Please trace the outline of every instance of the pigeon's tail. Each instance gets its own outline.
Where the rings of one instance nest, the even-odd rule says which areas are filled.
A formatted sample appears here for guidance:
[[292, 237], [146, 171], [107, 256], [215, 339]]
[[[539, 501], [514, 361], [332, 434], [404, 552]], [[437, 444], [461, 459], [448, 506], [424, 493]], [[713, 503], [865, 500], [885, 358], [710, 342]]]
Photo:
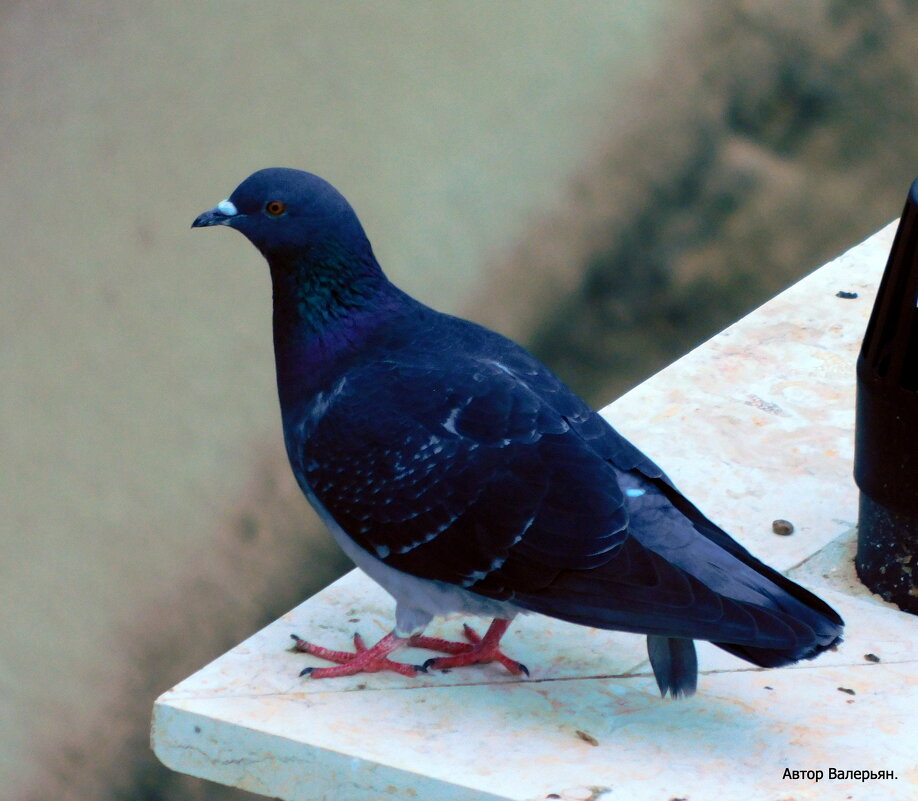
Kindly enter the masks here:
[[[643, 545], [668, 561], [671, 566], [699, 581], [719, 596], [725, 614], [721, 621], [723, 636], [696, 635], [757, 666], [777, 667], [812, 658], [840, 643], [844, 622], [835, 610], [815, 595], [756, 558], [708, 518], [664, 477], [641, 483], [633, 474], [622, 474], [622, 483], [626, 488], [632, 485], [644, 490], [630, 508], [632, 531]], [[730, 622], [740, 625], [732, 632]], [[703, 602], [700, 594], [693, 605]], [[739, 623], [744, 616], [748, 625]]]
[[[779, 629], [794, 633], [780, 645], [766, 647], [753, 643], [733, 643], [712, 639], [713, 644], [734, 655], [757, 666], [769, 668], [789, 665], [799, 661], [812, 659], [840, 643], [843, 624], [838, 615], [819, 598], [775, 571], [765, 568], [772, 575], [764, 576], [756, 589], [767, 600], [756, 607], [741, 604], [740, 608], [754, 617], [763, 641], [772, 640]], [[647, 638], [648, 655], [661, 695], [675, 698], [694, 695], [697, 679], [697, 661], [693, 640], [649, 634]]]
[[[767, 589], [774, 603], [759, 607], [753, 614], [761, 621], [768, 621], [763, 628], [772, 628], [775, 624], [795, 630], [796, 634], [792, 644], [782, 647], [765, 647], [712, 640], [713, 644], [734, 655], [757, 666], [769, 668], [785, 666], [799, 661], [812, 659], [841, 642], [842, 621], [835, 612], [816, 596], [777, 573], [781, 580], [780, 587], [769, 586]], [[648, 634], [647, 647], [650, 662], [661, 695], [675, 698], [692, 696], [695, 692], [697, 681], [697, 659], [693, 639]]]
[[706, 640], [759, 667], [778, 667], [813, 658], [842, 641], [843, 621], [827, 603], [757, 559], [685, 502], [680, 509], [647, 491], [631, 520], [628, 539], [605, 556], [605, 563], [588, 570], [561, 570], [547, 587], [514, 596], [513, 602], [521, 607], [583, 625], [646, 634], [650, 661], [661, 693], [675, 697], [693, 694], [697, 671], [693, 640]]
[[811, 635], [798, 638], [797, 642], [787, 647], [763, 647], [713, 640], [714, 644], [728, 652], [760, 667], [780, 667], [804, 660], [811, 660], [842, 642], [843, 621], [834, 610], [819, 598], [775, 571], [762, 565], [768, 575], [763, 576], [773, 585], [766, 590], [773, 600], [770, 611]]
[[[754, 557], [672, 488], [665, 487], [670, 500], [691, 524], [693, 529], [707, 541], [694, 552], [708, 566], [716, 567], [713, 572], [695, 570], [698, 575], [704, 575], [707, 585], [727, 598], [738, 601], [758, 618], [770, 618], [773, 623], [790, 630], [792, 634], [784, 643], [772, 642], [739, 642], [730, 638], [709, 638], [720, 648], [760, 667], [779, 667], [814, 658], [841, 643], [844, 622], [834, 609], [817, 596]], [[775, 626], [756, 624], [763, 632]]]
[[695, 694], [697, 682], [697, 658], [693, 640], [689, 639], [664, 637], [657, 635], [647, 635], [647, 646], [649, 658], [661, 695], [665, 697], [668, 693], [672, 698], [687, 697]]

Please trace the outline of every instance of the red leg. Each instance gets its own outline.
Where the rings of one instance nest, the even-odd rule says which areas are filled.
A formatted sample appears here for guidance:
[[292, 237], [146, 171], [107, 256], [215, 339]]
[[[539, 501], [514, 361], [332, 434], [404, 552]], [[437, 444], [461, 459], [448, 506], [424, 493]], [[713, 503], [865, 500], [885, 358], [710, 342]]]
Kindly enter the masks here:
[[[359, 634], [354, 635], [354, 652], [338, 651], [315, 645], [292, 634], [295, 651], [307, 653], [338, 664], [334, 667], [306, 668], [300, 673], [315, 678], [328, 678], [389, 670], [407, 676], [414, 676], [430, 668], [443, 669], [498, 660], [513, 675], [530, 674], [525, 666], [502, 653], [499, 648], [499, 641], [510, 625], [510, 620], [497, 618], [493, 621], [484, 637], [480, 637], [470, 626], [464, 625], [463, 633], [468, 642], [457, 642], [417, 634], [407, 638], [399, 637], [393, 632], [384, 637], [370, 649]], [[411, 665], [388, 659], [388, 655], [404, 645], [444, 653], [452, 656], [430, 659], [422, 665]]]
[[[509, 627], [511, 620], [496, 618], [492, 622], [484, 637], [480, 637], [470, 626], [464, 624], [464, 633], [471, 645], [455, 644], [464, 646], [462, 650], [449, 650], [455, 655], [430, 659], [422, 665], [424, 669], [443, 669], [496, 661], [500, 663], [513, 675], [530, 674], [525, 665], [506, 656], [499, 648], [500, 640]], [[438, 647], [437, 650], [446, 650]]]
[[421, 649], [435, 651], [448, 654], [459, 654], [470, 650], [474, 646], [469, 642], [459, 642], [438, 638], [421, 635], [413, 635], [408, 642], [409, 646]]

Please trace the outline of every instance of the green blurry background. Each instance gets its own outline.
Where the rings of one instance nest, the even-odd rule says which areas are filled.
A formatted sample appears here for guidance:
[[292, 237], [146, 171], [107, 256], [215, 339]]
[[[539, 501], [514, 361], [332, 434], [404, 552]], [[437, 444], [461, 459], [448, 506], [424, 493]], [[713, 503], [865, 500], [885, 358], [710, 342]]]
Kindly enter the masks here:
[[274, 393], [268, 276], [258, 254], [238, 237], [189, 231], [190, 222], [256, 168], [278, 164], [309, 169], [333, 181], [354, 204], [390, 277], [432, 305], [476, 318], [525, 342], [599, 406], [897, 215], [918, 168], [918, 3], [907, 0], [735, 0], [420, 3], [138, 2], [38, 0], [0, 4], [0, 243], [0, 338], [3, 397], [0, 424], [0, 785], [9, 799], [221, 799], [246, 795], [170, 773], [157, 765], [146, 744], [153, 697], [331, 579], [347, 567], [302, 500], [285, 465]]

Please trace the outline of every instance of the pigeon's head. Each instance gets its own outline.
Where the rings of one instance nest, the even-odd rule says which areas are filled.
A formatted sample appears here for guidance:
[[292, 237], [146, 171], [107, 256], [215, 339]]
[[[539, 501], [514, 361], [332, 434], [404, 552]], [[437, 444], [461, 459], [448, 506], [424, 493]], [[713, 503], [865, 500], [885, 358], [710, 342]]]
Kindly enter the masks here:
[[227, 199], [197, 217], [191, 227], [223, 225], [236, 229], [245, 235], [271, 263], [305, 262], [363, 255], [370, 252], [370, 246], [358, 218], [346, 200], [331, 184], [311, 173], [287, 168], [270, 168], [257, 171], [241, 183]]

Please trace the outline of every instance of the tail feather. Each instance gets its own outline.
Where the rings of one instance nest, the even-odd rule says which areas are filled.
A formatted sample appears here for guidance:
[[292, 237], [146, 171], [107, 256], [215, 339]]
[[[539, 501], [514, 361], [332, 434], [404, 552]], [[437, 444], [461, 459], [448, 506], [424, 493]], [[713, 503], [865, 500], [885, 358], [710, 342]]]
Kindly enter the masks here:
[[668, 692], [671, 698], [688, 697], [695, 694], [697, 683], [697, 657], [693, 640], [689, 639], [647, 635], [647, 646], [649, 658], [660, 693], [664, 698]]
[[761, 577], [782, 590], [809, 612], [805, 617], [825, 646], [830, 647], [837, 639], [844, 622], [834, 609], [818, 597], [755, 557], [708, 518], [667, 480], [655, 479], [654, 483], [670, 502], [690, 523], [697, 532], [758, 573]]
[[[632, 521], [636, 535], [650, 547], [688, 572], [696, 574], [710, 589], [741, 602], [746, 611], [756, 618], [757, 642], [740, 642], [731, 637], [709, 638], [719, 647], [759, 667], [777, 667], [792, 664], [802, 659], [812, 659], [841, 642], [844, 622], [834, 609], [817, 596], [755, 557], [709, 519], [664, 477], [649, 480], [682, 518], [683, 524], [671, 517], [664, 536], [660, 536], [653, 517], [643, 521], [639, 512]], [[784, 645], [766, 642], [766, 632], [773, 632], [777, 624], [789, 632]], [[704, 540], [695, 539], [689, 548], [681, 548], [692, 539], [686, 536], [686, 525]]]
[[606, 561], [588, 569], [561, 569], [547, 585], [512, 596], [517, 606], [578, 624], [645, 634], [648, 638], [648, 655], [662, 695], [689, 696], [695, 691], [697, 668], [693, 639], [706, 640], [759, 667], [777, 667], [812, 658], [840, 642], [844, 624], [840, 616], [824, 601], [751, 555], [662, 479], [652, 482], [624, 473], [620, 482], [630, 494], [628, 537], [615, 549], [605, 553]]
[[756, 587], [772, 601], [763, 611], [773, 614], [777, 613], [797, 630], [798, 643], [788, 648], [772, 648], [718, 641], [714, 641], [715, 645], [736, 656], [760, 667], [779, 667], [789, 665], [801, 660], [810, 660], [841, 643], [844, 622], [835, 610], [819, 597], [753, 556], [686, 501], [681, 511], [688, 516], [697, 531], [726, 550], [757, 573]]
[[780, 667], [793, 664], [801, 660], [813, 660], [825, 651], [834, 648], [843, 641], [839, 629], [828, 637], [809, 642], [795, 648], [781, 649], [763, 648], [716, 641], [712, 643], [725, 651], [758, 666], [767, 668]]

